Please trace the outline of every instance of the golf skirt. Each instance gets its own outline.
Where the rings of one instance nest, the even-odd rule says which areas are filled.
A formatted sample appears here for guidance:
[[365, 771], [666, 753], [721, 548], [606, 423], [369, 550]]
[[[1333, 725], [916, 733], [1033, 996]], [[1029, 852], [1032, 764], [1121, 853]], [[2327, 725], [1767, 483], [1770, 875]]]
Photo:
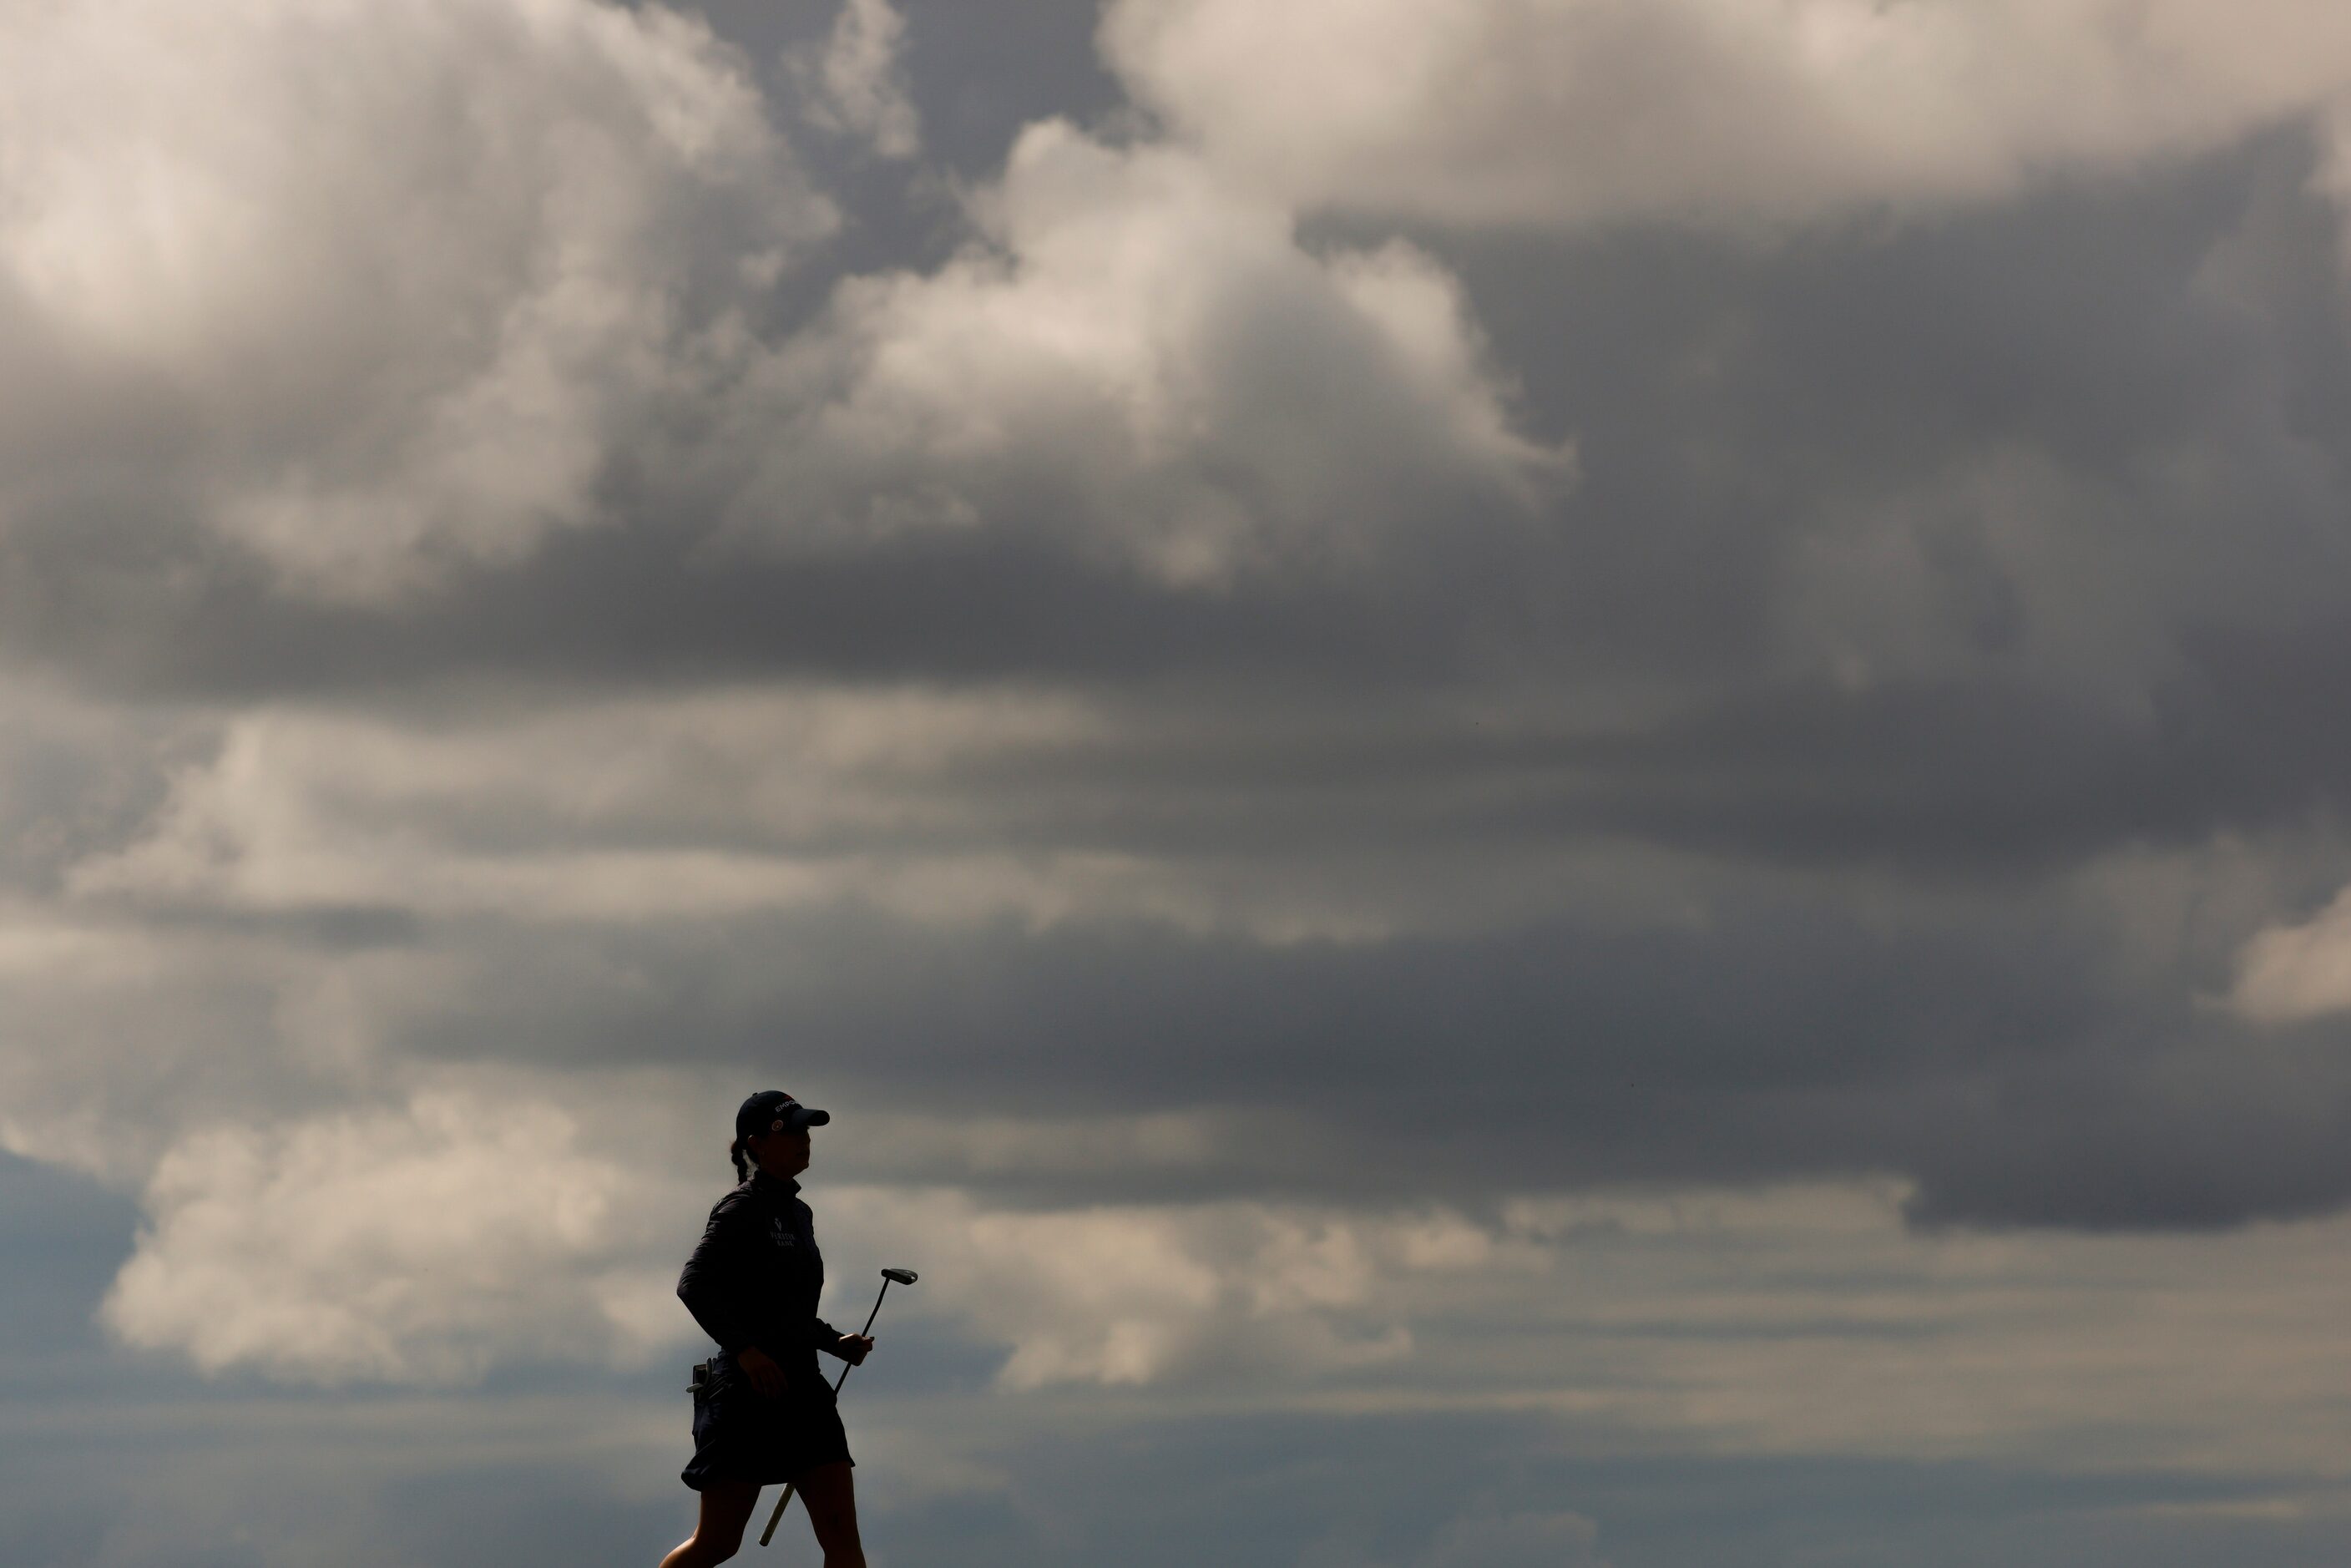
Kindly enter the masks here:
[[774, 1398], [759, 1395], [729, 1355], [716, 1357], [705, 1385], [695, 1396], [693, 1430], [696, 1452], [680, 1475], [685, 1486], [698, 1492], [715, 1481], [746, 1481], [761, 1485], [797, 1480], [810, 1469], [832, 1462], [852, 1463], [831, 1387], [820, 1377], [797, 1370], [786, 1393]]

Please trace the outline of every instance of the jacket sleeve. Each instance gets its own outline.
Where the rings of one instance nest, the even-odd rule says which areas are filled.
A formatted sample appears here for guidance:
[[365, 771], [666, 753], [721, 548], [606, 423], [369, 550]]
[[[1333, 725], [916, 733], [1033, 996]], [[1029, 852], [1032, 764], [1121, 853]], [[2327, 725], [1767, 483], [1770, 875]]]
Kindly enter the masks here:
[[745, 1249], [749, 1239], [744, 1205], [729, 1197], [714, 1207], [702, 1238], [684, 1267], [676, 1292], [698, 1323], [724, 1352], [736, 1353], [755, 1343], [751, 1294]]

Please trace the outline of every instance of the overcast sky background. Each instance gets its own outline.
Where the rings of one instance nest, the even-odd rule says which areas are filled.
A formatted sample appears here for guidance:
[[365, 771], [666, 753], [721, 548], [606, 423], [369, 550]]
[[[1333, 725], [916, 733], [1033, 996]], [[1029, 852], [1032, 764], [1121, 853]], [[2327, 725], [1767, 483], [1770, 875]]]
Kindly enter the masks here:
[[0, 1560], [91, 1568], [644, 1563], [688, 1528], [686, 1367], [705, 1347], [671, 1288], [726, 1168], [732, 1106], [768, 1085], [832, 1110], [808, 1181], [844, 1322], [887, 1263], [920, 1270], [846, 1399], [872, 1562], [1403, 1568], [2336, 1564], [2351, 1547], [2351, 7], [2324, 0], [716, 0], [674, 10], [582, 0], [0, 0]]

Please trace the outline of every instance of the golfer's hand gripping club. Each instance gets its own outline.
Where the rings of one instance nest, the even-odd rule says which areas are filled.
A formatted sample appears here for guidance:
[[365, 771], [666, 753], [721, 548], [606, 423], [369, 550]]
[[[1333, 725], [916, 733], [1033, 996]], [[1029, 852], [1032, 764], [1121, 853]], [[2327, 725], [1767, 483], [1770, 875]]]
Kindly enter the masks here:
[[[862, 1338], [874, 1322], [891, 1283], [914, 1284], [918, 1277], [914, 1271], [904, 1269], [886, 1268], [881, 1270], [884, 1282], [866, 1322], [857, 1337]], [[768, 1544], [794, 1493], [796, 1484], [788, 1482], [772, 1512], [759, 1540], [762, 1546]], [[844, 1365], [833, 1386], [837, 1396], [849, 1373], [857, 1364], [853, 1362]]]

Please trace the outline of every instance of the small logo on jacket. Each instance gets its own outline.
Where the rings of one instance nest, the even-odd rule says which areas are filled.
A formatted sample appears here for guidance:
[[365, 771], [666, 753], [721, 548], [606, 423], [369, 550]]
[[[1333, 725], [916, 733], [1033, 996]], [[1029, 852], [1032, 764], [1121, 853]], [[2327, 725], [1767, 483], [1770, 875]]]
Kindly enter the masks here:
[[792, 1247], [796, 1245], [796, 1235], [787, 1225], [784, 1219], [779, 1217], [771, 1220], [771, 1239], [779, 1247]]

